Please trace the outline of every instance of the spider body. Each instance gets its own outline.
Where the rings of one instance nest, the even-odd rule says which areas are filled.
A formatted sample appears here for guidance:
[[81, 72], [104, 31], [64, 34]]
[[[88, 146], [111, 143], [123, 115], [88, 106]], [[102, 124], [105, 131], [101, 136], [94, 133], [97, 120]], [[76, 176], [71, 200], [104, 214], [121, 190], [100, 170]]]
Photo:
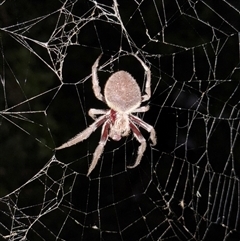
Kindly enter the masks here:
[[132, 110], [134, 110], [140, 106], [141, 102], [141, 92], [139, 87], [135, 80], [128, 72], [124, 71], [118, 71], [111, 75], [106, 84], [104, 90], [104, 94], [107, 105], [112, 109], [120, 113], [131, 113]]
[[129, 119], [128, 115], [123, 112], [119, 112], [112, 109], [111, 108], [110, 115], [110, 121], [111, 119], [110, 128], [109, 137], [116, 141], [118, 141], [120, 140], [122, 136], [126, 136], [129, 135], [130, 132]]
[[[95, 121], [93, 124], [59, 147], [56, 150], [72, 146], [88, 138], [96, 129], [102, 125], [102, 131], [100, 141], [93, 155], [93, 159], [89, 168], [87, 175], [89, 175], [95, 167], [102, 153], [109, 136], [112, 140], [119, 141], [122, 137], [130, 135], [131, 130], [140, 144], [138, 151], [137, 158], [133, 166], [128, 166], [128, 168], [133, 168], [139, 165], [146, 148], [146, 141], [137, 126], [140, 126], [149, 132], [152, 145], [156, 145], [156, 134], [154, 128], [132, 113], [145, 112], [149, 110], [149, 106], [144, 106], [140, 107], [141, 103], [148, 100], [151, 96], [150, 83], [151, 85], [151, 74], [150, 70], [140, 58], [134, 55], [142, 65], [147, 75], [145, 89], [146, 95], [141, 96], [140, 88], [134, 78], [126, 71], [118, 71], [112, 74], [107, 81], [104, 90], [104, 95], [101, 94], [101, 89], [99, 85], [97, 74], [97, 68], [101, 54], [92, 66], [92, 81], [94, 94], [99, 100], [105, 102], [110, 109], [106, 110], [96, 109], [90, 109], [89, 114]], [[100, 117], [96, 118], [96, 115], [101, 115]]]

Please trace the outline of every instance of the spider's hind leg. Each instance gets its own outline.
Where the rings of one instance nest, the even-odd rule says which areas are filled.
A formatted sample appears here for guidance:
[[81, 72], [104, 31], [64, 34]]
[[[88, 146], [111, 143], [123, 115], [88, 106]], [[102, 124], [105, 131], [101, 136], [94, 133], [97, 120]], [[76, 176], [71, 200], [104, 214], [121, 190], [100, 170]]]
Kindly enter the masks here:
[[142, 135], [140, 131], [137, 127], [136, 125], [131, 122], [130, 123], [130, 127], [133, 132], [134, 135], [138, 141], [139, 141], [140, 145], [138, 149], [137, 159], [136, 160], [134, 164], [126, 167], [130, 168], [134, 168], [140, 164], [141, 160], [146, 149], [146, 141], [144, 137]]
[[104, 97], [101, 92], [101, 87], [99, 86], [99, 82], [97, 73], [97, 69], [99, 64], [99, 61], [102, 55], [102, 53], [97, 59], [93, 65], [92, 68], [92, 87], [95, 95], [97, 99], [99, 99], [101, 101], [106, 102]]
[[144, 102], [150, 99], [151, 95], [151, 70], [149, 68], [137, 55], [133, 54], [134, 57], [137, 58], [137, 59], [141, 64], [145, 71], [146, 76], [145, 91], [146, 94], [142, 96], [142, 102]]

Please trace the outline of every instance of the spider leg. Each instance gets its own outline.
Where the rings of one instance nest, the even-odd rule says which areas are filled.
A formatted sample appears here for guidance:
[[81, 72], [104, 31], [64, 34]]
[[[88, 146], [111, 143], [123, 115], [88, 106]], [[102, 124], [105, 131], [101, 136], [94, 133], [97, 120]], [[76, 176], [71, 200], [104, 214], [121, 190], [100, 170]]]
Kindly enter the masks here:
[[151, 72], [149, 68], [138, 56], [134, 54], [133, 56], [138, 59], [138, 60], [141, 64], [145, 71], [145, 73], [147, 77], [145, 86], [145, 90], [146, 94], [142, 96], [142, 102], [144, 102], [150, 99], [151, 95]]
[[86, 139], [101, 125], [108, 119], [108, 116], [106, 115], [104, 115], [100, 117], [96, 119], [97, 120], [86, 129], [75, 136], [65, 143], [60, 146], [54, 149], [56, 150], [63, 149], [74, 145]]
[[96, 115], [100, 115], [105, 114], [108, 112], [109, 112], [109, 110], [97, 109], [91, 108], [93, 109], [90, 109], [88, 113], [91, 118], [95, 120], [96, 120]]
[[156, 133], [153, 127], [154, 126], [152, 126], [148, 124], [138, 117], [133, 115], [131, 115], [129, 116], [132, 121], [136, 124], [148, 131], [150, 134], [150, 138], [152, 142], [153, 147], [155, 144], [156, 146], [157, 141], [156, 137]]
[[138, 149], [138, 155], [136, 160], [134, 164], [130, 166], [126, 166], [129, 168], [134, 168], [139, 165], [140, 162], [145, 151], [146, 147], [146, 141], [144, 137], [142, 135], [140, 131], [136, 125], [132, 122], [130, 121], [129, 125], [130, 125], [131, 130], [132, 130], [134, 135], [138, 141], [139, 141], [140, 145]]
[[147, 105], [148, 106], [143, 106], [136, 109], [131, 112], [132, 113], [145, 112], [147, 112], [149, 110], [149, 106]]
[[99, 99], [101, 101], [105, 102], [105, 98], [104, 97], [101, 93], [101, 89], [99, 85], [98, 77], [97, 72], [97, 68], [99, 63], [100, 57], [101, 59], [102, 53], [97, 59], [93, 65], [92, 68], [92, 87], [95, 95], [97, 99]]
[[106, 121], [103, 126], [102, 129], [101, 138], [99, 142], [99, 144], [95, 150], [91, 164], [88, 171], [87, 176], [89, 176], [92, 171], [95, 167], [102, 153], [103, 153], [104, 147], [107, 141], [108, 137], [108, 133], [110, 125], [110, 121]]

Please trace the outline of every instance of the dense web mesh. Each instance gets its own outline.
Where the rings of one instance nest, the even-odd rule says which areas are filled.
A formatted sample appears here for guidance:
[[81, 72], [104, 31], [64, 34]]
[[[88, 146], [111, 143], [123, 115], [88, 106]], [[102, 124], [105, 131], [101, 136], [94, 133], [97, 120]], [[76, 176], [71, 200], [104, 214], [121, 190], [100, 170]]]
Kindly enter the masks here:
[[[23, 1], [6, 0], [0, 2], [0, 47], [1, 51], [0, 90], [0, 240], [132, 240], [240, 240], [240, 151], [239, 126], [240, 74], [239, 70], [240, 50], [240, 2], [232, 0], [199, 0], [193, 1], [177, 0], [173, 1], [159, 0], [79, 0]], [[68, 148], [56, 152], [55, 148], [68, 140], [94, 122], [88, 115], [89, 108], [108, 109], [106, 105], [93, 95], [91, 66], [102, 52], [98, 68], [99, 82], [102, 88], [111, 74], [119, 70], [126, 70], [136, 79], [144, 95], [146, 79], [143, 67], [133, 55], [137, 55], [151, 70], [151, 99], [143, 104], [150, 106], [150, 110], [136, 115], [155, 128], [157, 135], [157, 146], [150, 146], [149, 132], [140, 129], [147, 142], [147, 149], [138, 167], [129, 170], [127, 166], [135, 162], [139, 144], [132, 134], [118, 141], [108, 140], [103, 153], [96, 167], [87, 178], [87, 173], [95, 149], [100, 139], [101, 129], [96, 130], [87, 140]]]

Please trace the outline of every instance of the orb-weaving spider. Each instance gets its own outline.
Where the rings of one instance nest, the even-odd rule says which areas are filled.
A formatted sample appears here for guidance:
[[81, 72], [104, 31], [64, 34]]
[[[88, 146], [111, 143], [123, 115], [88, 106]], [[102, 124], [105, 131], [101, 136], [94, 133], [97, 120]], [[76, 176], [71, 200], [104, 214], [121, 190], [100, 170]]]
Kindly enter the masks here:
[[[102, 153], [109, 136], [112, 139], [116, 141], [120, 140], [124, 136], [130, 135], [130, 129], [140, 144], [136, 160], [132, 166], [128, 166], [128, 168], [133, 168], [139, 165], [146, 148], [146, 141], [137, 126], [140, 126], [149, 132], [152, 145], [156, 145], [156, 134], [154, 128], [132, 113], [145, 112], [149, 110], [149, 106], [144, 106], [140, 107], [141, 103], [150, 99], [151, 95], [151, 91], [150, 87], [151, 83], [151, 74], [150, 70], [142, 60], [138, 56], [134, 55], [141, 64], [145, 71], [147, 77], [145, 87], [145, 95], [141, 96], [140, 88], [135, 80], [128, 72], [121, 70], [112, 74], [107, 81], [104, 90], [104, 95], [101, 94], [101, 87], [100, 89], [97, 73], [97, 69], [101, 55], [100, 55], [92, 66], [92, 83], [93, 91], [97, 99], [107, 104], [110, 109], [106, 110], [100, 109], [90, 109], [89, 114], [95, 121], [93, 124], [62, 145], [56, 148], [57, 150], [72, 146], [88, 138], [96, 129], [102, 125], [102, 132], [99, 144], [95, 150], [92, 161], [87, 174], [88, 176], [95, 167]], [[101, 115], [100, 117], [96, 118], [96, 115]]]

